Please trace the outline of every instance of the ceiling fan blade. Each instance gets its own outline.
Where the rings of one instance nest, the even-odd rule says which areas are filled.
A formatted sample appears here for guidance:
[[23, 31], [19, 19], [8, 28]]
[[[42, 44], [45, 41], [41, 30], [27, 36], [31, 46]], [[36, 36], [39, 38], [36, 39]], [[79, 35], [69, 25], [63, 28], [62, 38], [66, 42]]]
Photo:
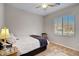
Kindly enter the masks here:
[[56, 3], [56, 4], [51, 5], [53, 4], [49, 5], [47, 6], [53, 7], [57, 5], [60, 5], [60, 3]]
[[56, 5], [60, 5], [60, 3], [56, 3]]
[[47, 5], [51, 7], [56, 6], [54, 5]]
[[38, 6], [35, 8], [40, 8], [42, 6]]

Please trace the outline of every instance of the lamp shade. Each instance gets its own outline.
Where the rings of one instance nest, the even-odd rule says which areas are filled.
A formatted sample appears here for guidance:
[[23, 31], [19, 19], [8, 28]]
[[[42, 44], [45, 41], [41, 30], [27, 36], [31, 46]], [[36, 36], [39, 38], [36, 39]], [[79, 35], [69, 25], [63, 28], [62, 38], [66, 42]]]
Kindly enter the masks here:
[[5, 39], [9, 38], [10, 35], [9, 30], [9, 29], [5, 27], [1, 29], [1, 34], [0, 32], [1, 39]]

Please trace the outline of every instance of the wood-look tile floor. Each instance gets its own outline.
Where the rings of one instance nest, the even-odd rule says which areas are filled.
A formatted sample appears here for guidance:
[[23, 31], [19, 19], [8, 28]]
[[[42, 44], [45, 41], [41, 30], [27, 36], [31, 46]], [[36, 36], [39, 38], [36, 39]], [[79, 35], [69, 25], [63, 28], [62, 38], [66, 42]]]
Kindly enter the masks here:
[[79, 51], [75, 51], [71, 49], [67, 48], [64, 47], [53, 43], [49, 43], [47, 49], [44, 51], [36, 55], [37, 56], [79, 56]]

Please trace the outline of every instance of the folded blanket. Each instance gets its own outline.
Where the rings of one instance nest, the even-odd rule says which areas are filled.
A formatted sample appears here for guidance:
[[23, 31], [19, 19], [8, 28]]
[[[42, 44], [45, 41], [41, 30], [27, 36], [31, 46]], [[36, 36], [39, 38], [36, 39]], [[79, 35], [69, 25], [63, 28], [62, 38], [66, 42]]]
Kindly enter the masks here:
[[47, 40], [43, 39], [38, 39], [40, 43], [40, 47], [44, 47], [44, 46], [48, 45]]
[[33, 35], [29, 35], [32, 37], [39, 40], [40, 44], [40, 48], [41, 47], [48, 45], [47, 41], [48, 40], [40, 37], [42, 36]]

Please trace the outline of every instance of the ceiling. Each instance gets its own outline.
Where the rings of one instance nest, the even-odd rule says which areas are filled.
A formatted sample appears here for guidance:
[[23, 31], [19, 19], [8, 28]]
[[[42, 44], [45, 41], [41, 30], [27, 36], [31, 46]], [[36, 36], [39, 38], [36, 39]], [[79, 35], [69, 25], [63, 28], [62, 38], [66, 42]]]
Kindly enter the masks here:
[[20, 9], [26, 11], [40, 15], [45, 16], [49, 14], [54, 12], [63, 8], [65, 8], [69, 6], [74, 5], [74, 3], [62, 3], [59, 5], [52, 7], [50, 7], [45, 10], [41, 8], [36, 8], [36, 6], [40, 3], [9, 3], [11, 4], [7, 4], [9, 5]]

